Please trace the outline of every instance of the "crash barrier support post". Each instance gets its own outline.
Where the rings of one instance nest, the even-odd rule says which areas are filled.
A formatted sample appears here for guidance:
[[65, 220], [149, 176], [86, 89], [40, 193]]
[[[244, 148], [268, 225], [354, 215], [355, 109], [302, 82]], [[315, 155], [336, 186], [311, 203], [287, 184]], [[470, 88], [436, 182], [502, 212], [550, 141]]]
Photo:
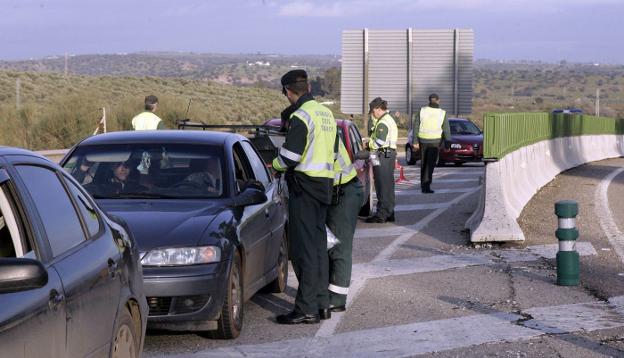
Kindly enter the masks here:
[[578, 213], [578, 205], [576, 201], [568, 200], [565, 200], [555, 203], [555, 213], [558, 218], [558, 228], [556, 231], [556, 236], [559, 241], [559, 250], [556, 256], [557, 274], [557, 285], [564, 286], [575, 286], [579, 284], [579, 255], [576, 249], [576, 241], [579, 235], [576, 225], [576, 217]]

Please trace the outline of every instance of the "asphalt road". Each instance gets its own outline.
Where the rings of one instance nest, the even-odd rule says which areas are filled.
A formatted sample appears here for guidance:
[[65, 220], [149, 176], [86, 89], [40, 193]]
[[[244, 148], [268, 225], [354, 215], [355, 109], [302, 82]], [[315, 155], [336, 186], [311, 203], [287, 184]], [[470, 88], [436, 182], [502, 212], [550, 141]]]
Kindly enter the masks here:
[[[476, 206], [483, 166], [446, 167], [436, 169], [432, 195], [420, 194], [418, 167], [409, 167], [404, 170], [408, 181], [397, 184], [397, 222], [384, 224], [359, 223], [354, 242], [354, 270], [347, 311], [317, 325], [280, 326], [274, 322], [274, 316], [291, 310], [297, 282], [291, 273], [286, 294], [258, 294], [245, 304], [245, 327], [240, 337], [234, 341], [212, 340], [196, 334], [148, 331], [144, 353], [146, 357], [167, 356], [190, 357], [409, 357], [421, 355], [443, 357], [624, 357], [624, 275], [624, 259], [616, 251], [624, 210], [624, 173], [615, 176], [602, 193], [609, 198], [606, 208], [595, 203], [605, 178], [624, 164], [624, 158], [591, 164], [563, 173], [545, 187], [528, 203], [519, 220], [527, 238], [523, 244], [485, 245], [472, 246], [462, 226]], [[581, 208], [577, 223], [581, 234], [577, 249], [581, 254], [581, 285], [577, 287], [555, 286], [556, 222], [553, 205], [559, 199], [578, 199]], [[599, 218], [611, 216], [612, 222]]]

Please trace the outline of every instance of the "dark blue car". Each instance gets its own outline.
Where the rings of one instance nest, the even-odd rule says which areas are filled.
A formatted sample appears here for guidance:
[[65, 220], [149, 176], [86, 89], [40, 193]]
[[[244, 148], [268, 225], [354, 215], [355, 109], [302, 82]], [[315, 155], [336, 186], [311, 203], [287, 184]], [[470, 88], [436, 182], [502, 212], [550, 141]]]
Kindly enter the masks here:
[[139, 357], [143, 343], [147, 318], [147, 303], [144, 295], [139, 253], [136, 243], [122, 221], [105, 214], [77, 182], [57, 165], [40, 156], [25, 150], [0, 147], [0, 356], [5, 357]]
[[109, 133], [88, 138], [75, 146], [62, 161], [62, 165], [91, 193], [105, 210], [124, 219], [136, 237], [142, 256], [145, 290], [149, 306], [148, 327], [175, 330], [210, 331], [210, 335], [223, 338], [236, 338], [243, 327], [243, 303], [262, 288], [275, 292], [282, 292], [286, 285], [288, 265], [285, 206], [278, 181], [272, 177], [258, 153], [248, 139], [238, 134], [202, 131], [138, 131]]

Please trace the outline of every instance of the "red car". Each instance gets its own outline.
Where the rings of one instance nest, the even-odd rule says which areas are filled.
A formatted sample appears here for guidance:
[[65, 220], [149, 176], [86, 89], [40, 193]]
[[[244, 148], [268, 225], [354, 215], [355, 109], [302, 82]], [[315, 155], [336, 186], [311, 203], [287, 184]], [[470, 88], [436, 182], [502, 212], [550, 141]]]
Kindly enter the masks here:
[[[450, 118], [449, 121], [452, 137], [450, 143], [442, 143], [440, 147], [440, 153], [438, 161], [438, 165], [442, 166], [449, 162], [454, 164], [460, 166], [467, 162], [481, 162], [483, 159], [483, 133], [472, 121], [462, 118]], [[411, 135], [405, 148], [406, 152], [406, 163], [413, 166], [420, 157], [420, 149], [412, 144], [413, 142]]]
[[[361, 136], [357, 125], [352, 121], [341, 119], [336, 119], [337, 129], [353, 163], [356, 168], [359, 180], [364, 185], [366, 202], [363, 204], [359, 214], [361, 216], [369, 216], [372, 212], [371, 187], [372, 183], [371, 174], [371, 168], [368, 161], [362, 160], [354, 160], [355, 153], [364, 150]], [[277, 118], [275, 119], [271, 119], [265, 122], [264, 125], [278, 129], [281, 127], [281, 119]]]

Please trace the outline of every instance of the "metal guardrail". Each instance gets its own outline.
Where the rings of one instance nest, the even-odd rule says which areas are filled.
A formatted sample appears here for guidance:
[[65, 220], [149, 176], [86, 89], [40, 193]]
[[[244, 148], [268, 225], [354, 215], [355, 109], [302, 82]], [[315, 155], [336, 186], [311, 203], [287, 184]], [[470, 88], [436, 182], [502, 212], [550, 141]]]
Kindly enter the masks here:
[[484, 116], [484, 158], [489, 159], [500, 159], [507, 154], [525, 146], [549, 139], [585, 135], [601, 135], [624, 134], [624, 119], [617, 119], [605, 117], [598, 117], [585, 115], [538, 113], [489, 113]]

